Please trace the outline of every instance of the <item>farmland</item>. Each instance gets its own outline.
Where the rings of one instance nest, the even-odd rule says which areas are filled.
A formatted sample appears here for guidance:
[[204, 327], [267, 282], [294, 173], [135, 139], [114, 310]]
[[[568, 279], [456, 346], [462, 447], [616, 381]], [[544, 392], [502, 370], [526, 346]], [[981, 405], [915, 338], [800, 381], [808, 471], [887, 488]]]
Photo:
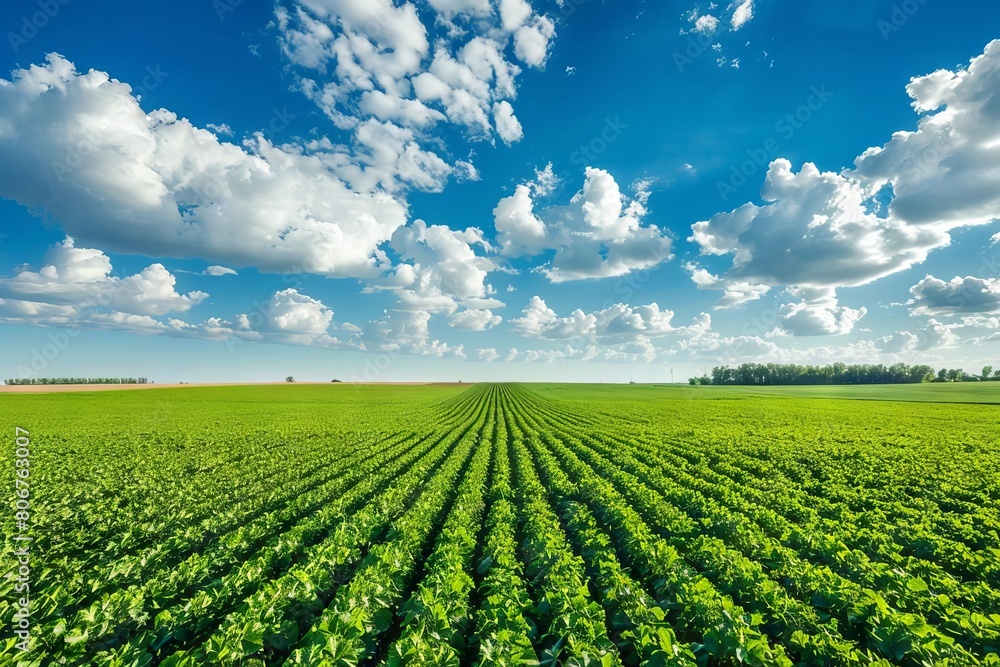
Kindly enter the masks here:
[[[6, 442], [2, 459], [9, 509], [3, 516], [4, 535], [14, 535], [14, 427], [31, 433], [31, 650], [20, 654], [11, 631], [15, 604], [0, 605], [0, 664], [45, 665], [678, 665], [1000, 665], [1000, 407], [995, 386], [888, 388], [853, 388], [767, 388], [480, 384], [469, 386], [376, 386], [198, 387], [121, 392], [0, 395]], [[12, 579], [0, 582], [5, 603], [17, 599]], [[9, 540], [5, 543], [5, 569], [15, 562]]]

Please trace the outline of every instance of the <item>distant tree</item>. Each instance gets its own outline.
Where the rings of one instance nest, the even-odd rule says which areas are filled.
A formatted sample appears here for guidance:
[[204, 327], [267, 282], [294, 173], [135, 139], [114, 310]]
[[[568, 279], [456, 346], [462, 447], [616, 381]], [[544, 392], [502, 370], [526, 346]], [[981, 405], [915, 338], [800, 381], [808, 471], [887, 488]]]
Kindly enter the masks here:
[[[926, 365], [910, 366], [901, 362], [888, 367], [883, 364], [862, 364], [850, 365], [839, 362], [826, 366], [766, 363], [768, 364], [747, 363], [734, 367], [725, 366], [713, 368], [710, 376], [689, 378], [689, 384], [740, 385], [833, 385], [856, 384], [895, 384], [932, 382], [936, 378], [934, 369]], [[939, 379], [944, 382], [949, 378], [945, 369]]]
[[942, 367], [937, 373], [937, 382], [944, 382], [948, 381], [948, 370]]
[[960, 369], [949, 369], [947, 372], [947, 377], [949, 381], [955, 382], [959, 382], [963, 380], [965, 376], [964, 370]]
[[994, 371], [993, 375], [993, 379], [996, 380], [1000, 380], [1000, 369]]
[[989, 380], [993, 373], [993, 366], [989, 365], [983, 367], [981, 378], [984, 380]]
[[330, 382], [335, 383], [341, 383], [342, 381], [338, 379], [334, 379]]
[[294, 377], [292, 376], [288, 376], [285, 381], [288, 383], [294, 383], [295, 381]]

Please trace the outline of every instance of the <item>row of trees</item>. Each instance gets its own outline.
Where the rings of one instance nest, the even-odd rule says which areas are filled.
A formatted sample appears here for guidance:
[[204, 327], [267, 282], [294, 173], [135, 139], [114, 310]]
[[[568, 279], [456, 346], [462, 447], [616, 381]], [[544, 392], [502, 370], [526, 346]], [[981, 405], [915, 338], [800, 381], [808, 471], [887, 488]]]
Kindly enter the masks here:
[[78, 384], [150, 384], [149, 380], [145, 378], [22, 378], [20, 379], [9, 379], [5, 380], [5, 385], [55, 385]]
[[725, 366], [713, 368], [711, 374], [688, 379], [691, 385], [832, 385], [855, 384], [899, 384], [929, 382], [1000, 381], [1000, 370], [994, 372], [992, 365], [984, 367], [980, 375], [969, 374], [960, 369], [941, 369], [936, 371], [929, 365], [910, 365], [899, 363], [888, 366], [881, 364], [847, 364], [838, 362], [827, 366], [820, 366], [770, 363], [766, 364], [748, 363], [733, 367]]

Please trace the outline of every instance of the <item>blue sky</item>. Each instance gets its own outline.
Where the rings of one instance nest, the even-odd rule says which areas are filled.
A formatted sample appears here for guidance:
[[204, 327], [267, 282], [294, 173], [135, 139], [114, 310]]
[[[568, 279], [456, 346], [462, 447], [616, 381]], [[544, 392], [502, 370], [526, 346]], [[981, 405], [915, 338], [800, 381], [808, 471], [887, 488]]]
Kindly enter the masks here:
[[927, 363], [977, 369], [1000, 356], [1000, 57], [999, 10], [994, 3], [889, 2], [793, 3], [774, 0], [739, 0], [731, 4], [513, 0], [285, 0], [275, 5], [225, 0], [144, 4], [43, 1], [6, 3], [0, 11], [0, 331], [2, 376], [131, 375], [169, 381], [329, 380], [534, 379], [663, 381], [742, 361]]

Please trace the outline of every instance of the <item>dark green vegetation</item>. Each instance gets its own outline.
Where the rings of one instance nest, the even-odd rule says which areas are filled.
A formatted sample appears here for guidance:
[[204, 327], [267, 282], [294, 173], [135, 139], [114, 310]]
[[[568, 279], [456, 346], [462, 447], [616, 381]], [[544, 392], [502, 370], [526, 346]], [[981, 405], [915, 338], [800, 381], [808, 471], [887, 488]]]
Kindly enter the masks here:
[[887, 367], [883, 364], [852, 364], [836, 363], [825, 366], [805, 366], [796, 364], [756, 363], [746, 363], [735, 367], [724, 366], [713, 368], [711, 374], [688, 379], [690, 385], [846, 385], [869, 384], [904, 384], [930, 382], [955, 382], [1000, 381], [1000, 370], [994, 371], [992, 366], [984, 366], [979, 374], [970, 374], [961, 369], [940, 369], [936, 373], [932, 367], [925, 365], [910, 366], [900, 362]]
[[18, 379], [6, 379], [4, 384], [13, 386], [58, 385], [95, 384], [147, 384], [149, 381], [145, 378], [22, 378]]
[[[733, 388], [482, 384], [468, 387], [277, 386], [0, 396], [5, 433], [19, 426], [32, 431], [33, 643], [26, 665], [663, 665], [999, 665], [1000, 642], [1000, 405], [932, 402], [931, 392], [912, 402], [761, 395]], [[12, 489], [12, 444], [3, 448], [4, 485]], [[0, 664], [14, 662], [13, 640], [0, 647]], [[1, 633], [8, 638], [13, 607], [4, 606]], [[5, 534], [14, 534], [13, 511], [3, 517]]]

